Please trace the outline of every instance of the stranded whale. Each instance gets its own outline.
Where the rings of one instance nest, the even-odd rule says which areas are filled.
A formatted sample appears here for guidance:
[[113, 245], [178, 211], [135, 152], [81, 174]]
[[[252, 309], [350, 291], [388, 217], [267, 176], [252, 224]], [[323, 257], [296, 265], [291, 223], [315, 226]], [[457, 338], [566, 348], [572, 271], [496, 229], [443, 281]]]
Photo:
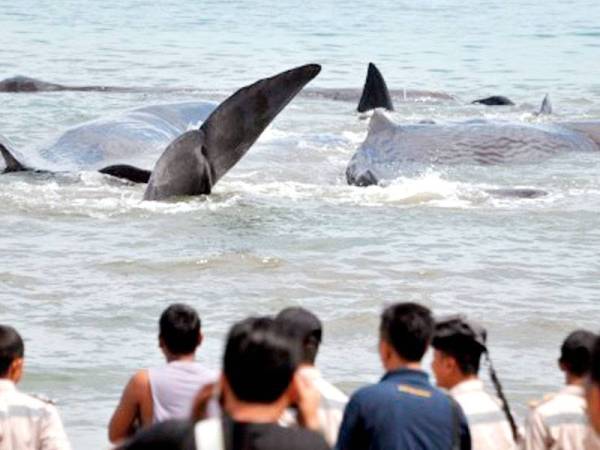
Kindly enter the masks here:
[[[312, 64], [299, 67], [259, 81], [239, 90], [218, 106], [212, 103], [188, 103], [154, 106], [138, 109], [115, 119], [93, 121], [68, 131], [39, 153], [51, 166], [50, 170], [94, 170], [138, 182], [149, 182], [144, 196], [145, 200], [162, 200], [173, 196], [209, 194], [215, 183], [240, 160], [269, 124], [309, 81], [320, 73], [320, 65]], [[0, 151], [5, 161], [5, 172], [34, 170], [19, 162], [10, 146], [0, 143]], [[158, 159], [152, 172], [136, 166], [141, 158], [155, 158], [162, 150], [162, 154]], [[199, 128], [186, 132], [190, 125], [203, 121]], [[114, 163], [106, 167], [107, 162]]]
[[367, 186], [394, 179], [413, 168], [435, 165], [535, 163], [562, 152], [573, 151], [600, 151], [600, 121], [594, 121], [552, 124], [531, 124], [478, 120], [454, 123], [431, 124], [425, 123], [401, 125], [394, 123], [383, 110], [376, 110], [372, 116], [367, 137], [350, 161], [346, 170], [347, 182], [352, 185]]
[[[390, 109], [386, 104], [385, 97], [380, 92], [377, 97], [384, 100], [370, 103], [381, 105], [373, 114], [366, 139], [350, 160], [346, 170], [346, 178], [349, 185], [368, 186], [392, 180], [403, 174], [421, 170], [432, 165], [499, 164], [535, 163], [561, 152], [576, 151], [600, 151], [600, 121], [567, 122], [552, 124], [535, 124], [480, 120], [460, 122], [437, 123], [426, 121], [416, 124], [395, 124], [383, 109]], [[533, 190], [505, 189], [496, 192], [502, 196], [536, 197], [539, 191]], [[552, 109], [547, 95], [538, 114], [550, 114]], [[369, 92], [373, 93], [373, 86], [380, 89], [386, 87], [379, 71], [373, 75], [381, 77], [375, 84], [371, 83]]]

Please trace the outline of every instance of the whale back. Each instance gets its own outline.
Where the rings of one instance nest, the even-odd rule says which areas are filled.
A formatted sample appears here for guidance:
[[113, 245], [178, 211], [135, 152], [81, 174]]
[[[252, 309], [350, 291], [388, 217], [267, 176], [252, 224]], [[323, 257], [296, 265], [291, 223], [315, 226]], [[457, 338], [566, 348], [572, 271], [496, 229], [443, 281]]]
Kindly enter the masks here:
[[95, 170], [113, 163], [140, 165], [150, 168], [160, 154], [171, 141], [190, 127], [195, 126], [207, 118], [217, 105], [213, 102], [186, 102], [144, 107], [110, 118], [94, 120], [77, 126], [66, 131], [48, 146], [40, 150], [40, 157], [62, 170]]

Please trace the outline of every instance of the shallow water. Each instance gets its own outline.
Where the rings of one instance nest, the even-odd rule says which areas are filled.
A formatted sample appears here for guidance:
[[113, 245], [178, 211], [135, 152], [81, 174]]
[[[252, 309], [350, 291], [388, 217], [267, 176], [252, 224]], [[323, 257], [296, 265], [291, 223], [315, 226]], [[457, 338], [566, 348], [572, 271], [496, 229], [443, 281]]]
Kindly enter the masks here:
[[[600, 226], [600, 154], [570, 153], [535, 165], [432, 168], [418, 175], [399, 179], [387, 187], [356, 188], [345, 185], [345, 165], [366, 134], [367, 121], [357, 119], [351, 95], [343, 102], [314, 90], [353, 88], [357, 99], [369, 60], [377, 63], [392, 89], [419, 89], [452, 94], [457, 100], [396, 98], [397, 121], [414, 122], [428, 117], [439, 121], [478, 117], [531, 122], [544, 94], [550, 92], [556, 114], [551, 120], [600, 117], [598, 2], [478, 2], [476, 6], [454, 0], [348, 3], [305, 1], [300, 9], [295, 2], [159, 2], [91, 2], [27, 0], [2, 6], [0, 17], [0, 78], [21, 74], [70, 85], [111, 85], [154, 89], [125, 93], [82, 93], [0, 94], [0, 132], [30, 161], [39, 161], [38, 150], [64, 130], [79, 123], [146, 105], [191, 100], [221, 100], [236, 88], [295, 65], [311, 62], [323, 63], [323, 73], [276, 120], [247, 155], [216, 187], [212, 196], [171, 203], [141, 202], [144, 189], [88, 172], [33, 177], [17, 174], [0, 177], [0, 250], [0, 322], [14, 324], [27, 339], [27, 374], [23, 388], [56, 397], [75, 448], [106, 447], [105, 427], [127, 379], [137, 369], [162, 362], [156, 341], [158, 315], [171, 301], [194, 304], [202, 315], [206, 340], [198, 356], [210, 366], [218, 369], [224, 335], [233, 321], [251, 314], [268, 314], [288, 305], [304, 305], [318, 313], [325, 323], [325, 341], [319, 362], [327, 376], [346, 390], [377, 379], [381, 371], [376, 355], [376, 330], [381, 307], [393, 301], [419, 301], [441, 313], [463, 311], [483, 322], [489, 331], [492, 356], [517, 414], [523, 416], [526, 401], [560, 385], [561, 377], [555, 363], [562, 338], [575, 327], [597, 329]], [[533, 200], [494, 198], [485, 190], [516, 186], [539, 188], [550, 194]], [[469, 106], [467, 101], [492, 93], [510, 96], [518, 106], [504, 109]]]

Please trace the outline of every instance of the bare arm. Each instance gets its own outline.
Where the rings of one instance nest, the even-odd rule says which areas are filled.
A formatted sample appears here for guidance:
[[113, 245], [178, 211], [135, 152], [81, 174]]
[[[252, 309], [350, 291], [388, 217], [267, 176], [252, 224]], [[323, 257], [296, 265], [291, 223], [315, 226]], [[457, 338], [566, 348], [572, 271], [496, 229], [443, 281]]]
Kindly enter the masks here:
[[151, 419], [151, 410], [148, 418], [148, 402], [151, 406], [151, 398], [149, 378], [146, 369], [135, 374], [130, 380], [123, 392], [120, 402], [115, 411], [110, 421], [108, 430], [109, 440], [113, 443], [120, 441], [134, 434], [136, 427], [136, 421], [139, 419], [142, 425], [147, 425]]

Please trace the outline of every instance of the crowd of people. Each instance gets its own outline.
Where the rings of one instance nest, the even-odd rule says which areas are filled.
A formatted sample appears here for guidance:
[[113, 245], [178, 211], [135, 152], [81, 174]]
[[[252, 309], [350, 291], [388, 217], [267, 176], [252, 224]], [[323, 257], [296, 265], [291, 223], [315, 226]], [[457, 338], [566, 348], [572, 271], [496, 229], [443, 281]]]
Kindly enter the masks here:
[[[300, 307], [286, 308], [274, 317], [251, 317], [234, 324], [228, 333], [220, 373], [214, 372], [195, 360], [196, 353], [203, 340], [200, 317], [190, 305], [172, 304], [162, 314], [159, 321], [159, 344], [166, 361], [164, 366], [137, 371], [128, 382], [108, 426], [108, 437], [116, 450], [158, 449], [189, 450], [317, 450], [334, 448], [338, 450], [561, 450], [600, 450], [600, 338], [588, 330], [570, 332], [562, 344], [557, 366], [564, 372], [565, 384], [559, 391], [531, 404], [529, 414], [521, 427], [514, 418], [491, 360], [485, 329], [461, 315], [435, 319], [429, 309], [416, 303], [398, 303], [385, 308], [380, 320], [378, 346], [384, 374], [379, 382], [359, 389], [349, 397], [325, 379], [315, 364], [323, 335], [323, 324], [312, 312]], [[0, 450], [71, 449], [57, 410], [49, 401], [20, 392], [16, 387], [23, 375], [25, 350], [22, 338], [13, 327], [0, 325]], [[437, 386], [432, 384], [422, 366], [423, 357], [430, 346], [434, 350], [431, 366]], [[482, 362], [487, 366], [494, 393], [488, 392], [479, 374]]]

